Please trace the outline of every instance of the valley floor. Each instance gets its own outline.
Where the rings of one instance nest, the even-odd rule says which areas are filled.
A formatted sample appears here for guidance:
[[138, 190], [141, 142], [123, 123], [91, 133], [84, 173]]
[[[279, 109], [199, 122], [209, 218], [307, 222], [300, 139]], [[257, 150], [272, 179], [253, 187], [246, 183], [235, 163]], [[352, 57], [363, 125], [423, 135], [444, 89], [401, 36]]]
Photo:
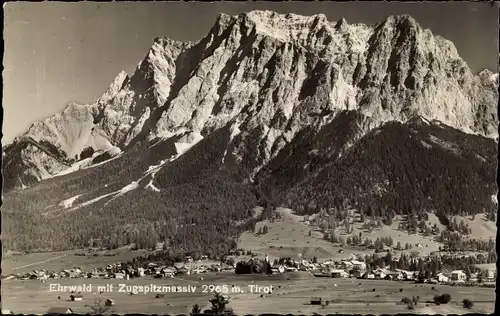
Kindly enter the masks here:
[[[121, 314], [128, 313], [161, 314], [189, 314], [193, 304], [197, 304], [203, 309], [208, 308], [212, 293], [203, 293], [203, 285], [227, 285], [230, 292], [234, 286], [240, 288], [243, 293], [228, 293], [231, 299], [229, 306], [238, 314], [283, 313], [302, 313], [306, 314], [321, 313], [373, 314], [396, 313], [440, 314], [493, 313], [495, 298], [494, 288], [454, 287], [439, 285], [417, 284], [410, 282], [397, 282], [374, 280], [315, 278], [309, 273], [296, 272], [280, 275], [266, 276], [225, 274], [213, 275], [195, 275], [165, 279], [156, 279], [144, 278], [127, 280], [77, 279], [54, 280], [44, 283], [34, 280], [15, 280], [3, 282], [2, 299], [3, 308], [11, 310], [16, 313], [26, 313], [43, 314], [51, 307], [69, 307], [76, 313], [83, 314], [90, 312], [90, 307], [95, 297], [109, 298], [114, 300], [113, 312]], [[127, 293], [115, 292], [119, 283], [130, 285], [155, 285], [196, 286], [194, 293], [167, 293], [163, 298], [155, 298], [155, 293], [131, 295]], [[70, 293], [53, 292], [49, 290], [50, 284], [70, 285], [91, 284], [93, 289], [88, 293], [83, 293], [83, 301], [73, 302], [68, 299]], [[432, 299], [435, 294], [449, 293], [453, 300], [448, 304], [438, 306], [425, 302]], [[406, 306], [400, 303], [402, 298], [420, 296], [420, 301], [413, 311], [408, 310]], [[273, 286], [272, 294], [250, 293], [249, 285]], [[329, 306], [310, 305], [310, 300], [314, 297], [320, 297], [324, 300], [334, 300]], [[96, 291], [97, 285], [115, 284], [115, 291], [101, 294]], [[474, 302], [474, 308], [469, 310], [462, 308], [461, 303], [466, 297]]]
[[[134, 257], [143, 256], [152, 251], [141, 250], [133, 251], [128, 247], [122, 247], [122, 248], [110, 251], [102, 251], [94, 252], [99, 255], [94, 256], [81, 250], [72, 250], [56, 252], [48, 252], [24, 254], [10, 254], [2, 258], [2, 274], [7, 275], [12, 273], [17, 274], [23, 274], [31, 271], [44, 269], [54, 271], [59, 271], [65, 269], [69, 269], [73, 267], [79, 267], [85, 271], [89, 271], [93, 268], [101, 268], [113, 263], [131, 261]], [[83, 257], [75, 254], [85, 254]]]

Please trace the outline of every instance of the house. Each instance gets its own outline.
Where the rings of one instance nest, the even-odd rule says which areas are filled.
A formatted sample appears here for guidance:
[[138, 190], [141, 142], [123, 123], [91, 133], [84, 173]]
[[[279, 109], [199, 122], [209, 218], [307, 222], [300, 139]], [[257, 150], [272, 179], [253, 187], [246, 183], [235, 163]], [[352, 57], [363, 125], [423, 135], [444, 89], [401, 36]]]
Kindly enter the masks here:
[[75, 295], [70, 295], [71, 302], [72, 301], [81, 301], [83, 300], [83, 296], [79, 294], [73, 294]]
[[343, 269], [350, 270], [353, 268], [353, 264], [351, 262], [347, 261], [342, 261], [341, 266]]
[[206, 255], [202, 255], [200, 258], [200, 260], [205, 261], [209, 260], [208, 259], [208, 256]]
[[437, 273], [437, 278], [436, 278], [438, 282], [443, 283], [448, 282], [449, 280], [449, 278], [445, 275], [443, 273], [439, 273], [438, 275]]
[[169, 267], [162, 269], [159, 273], [165, 277], [174, 277], [176, 272], [174, 268]]
[[387, 277], [391, 280], [403, 280], [403, 275], [401, 271], [388, 271], [386, 274], [386, 279]]
[[298, 268], [299, 271], [308, 271], [309, 267], [305, 265], [301, 264], [300, 264]]
[[480, 275], [477, 273], [471, 273], [470, 276], [469, 281], [472, 282], [477, 282], [479, 278], [478, 276]]
[[462, 270], [455, 270], [451, 272], [451, 278], [449, 278], [453, 281], [465, 281], [466, 279], [466, 275], [464, 271]]
[[192, 270], [191, 269], [192, 274], [200, 274], [205, 272], [205, 269], [204, 269], [200, 267], [196, 268]]
[[73, 310], [72, 312], [71, 308], [63, 307], [51, 307], [53, 308], [49, 308], [48, 312], [45, 314], [51, 315], [68, 314], [73, 314]]
[[361, 278], [363, 275], [365, 273], [359, 270], [351, 270], [350, 273], [351, 276], [357, 278]]
[[140, 267], [137, 269], [137, 274], [139, 277], [143, 277], [145, 274], [145, 269]]
[[310, 304], [313, 305], [321, 305], [322, 301], [323, 300], [319, 297], [313, 297], [312, 299], [311, 297]]
[[193, 262], [193, 258], [190, 256], [186, 256], [186, 258], [185, 258], [187, 262]]
[[120, 272], [118, 272], [114, 274], [114, 278], [117, 279], [124, 279], [125, 276], [124, 273]]
[[379, 268], [374, 271], [373, 272], [374, 276], [375, 274], [375, 278], [380, 279], [384, 279], [387, 274], [387, 271], [388, 270]]
[[190, 274], [190, 270], [185, 267], [181, 267], [183, 268], [177, 269], [176, 273], [182, 275], [188, 275]]
[[4, 276], [4, 280], [12, 280], [16, 278], [17, 277], [13, 274], [11, 274], [9, 275], [5, 277]]
[[492, 280], [495, 279], [496, 272], [495, 269], [487, 269], [486, 272], [486, 277], [488, 280]]
[[355, 260], [352, 260], [351, 262], [353, 266], [353, 268], [357, 268], [361, 270], [365, 270], [366, 268], [366, 263], [364, 262], [359, 261]]
[[297, 268], [295, 267], [286, 267], [286, 271], [289, 272], [296, 272], [297, 270]]
[[403, 280], [409, 281], [410, 280], [414, 280], [415, 278], [415, 272], [413, 271], [403, 271], [405, 270], [401, 271], [401, 272], [403, 276]]
[[107, 299], [105, 302], [105, 306], [114, 306], [115, 304], [114, 300], [110, 299]]
[[333, 278], [345, 278], [349, 277], [349, 274], [344, 270], [336, 269], [334, 269], [330, 271], [332, 279]]
[[375, 279], [375, 274], [367, 272], [365, 272], [362, 276], [363, 279]]
[[279, 273], [284, 273], [285, 271], [285, 267], [283, 265], [279, 265], [277, 268]]
[[179, 269], [183, 267], [184, 267], [184, 263], [182, 262], [175, 262], [174, 264], [174, 268]]

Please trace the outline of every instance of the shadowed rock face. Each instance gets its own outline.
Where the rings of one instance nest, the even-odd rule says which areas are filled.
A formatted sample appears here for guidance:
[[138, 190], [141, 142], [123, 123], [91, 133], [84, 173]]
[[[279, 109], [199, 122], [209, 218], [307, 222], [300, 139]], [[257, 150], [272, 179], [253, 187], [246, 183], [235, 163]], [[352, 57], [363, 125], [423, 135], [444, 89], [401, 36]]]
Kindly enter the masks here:
[[[355, 111], [363, 123], [335, 147], [339, 150], [387, 121], [405, 121], [416, 115], [439, 121], [468, 133], [476, 133], [492, 138], [498, 138], [498, 119], [496, 111], [498, 76], [486, 70], [475, 76], [460, 57], [452, 43], [423, 29], [410, 16], [392, 16], [374, 26], [348, 23], [344, 20], [329, 23], [323, 15], [307, 17], [291, 14], [282, 15], [268, 11], [254, 11], [236, 16], [220, 15], [206, 37], [195, 43], [184, 43], [157, 37], [152, 47], [131, 77], [122, 71], [106, 91], [95, 103], [88, 105], [70, 104], [62, 113], [33, 124], [25, 134], [37, 142], [45, 141], [53, 145], [61, 157], [55, 158], [37, 147], [5, 147], [4, 170], [8, 172], [6, 188], [26, 185], [50, 177], [67, 168], [60, 159], [78, 160], [83, 150], [89, 147], [96, 151], [105, 152], [117, 147], [126, 151], [139, 142], [148, 142], [183, 135], [182, 151], [225, 126], [231, 133], [225, 140], [222, 163], [240, 165], [251, 179], [290, 144], [299, 142], [295, 138], [307, 132], [311, 139], [324, 137], [314, 135], [322, 130], [327, 131], [341, 120], [338, 116], [345, 111]], [[20, 137], [13, 144], [18, 144], [24, 141]]]

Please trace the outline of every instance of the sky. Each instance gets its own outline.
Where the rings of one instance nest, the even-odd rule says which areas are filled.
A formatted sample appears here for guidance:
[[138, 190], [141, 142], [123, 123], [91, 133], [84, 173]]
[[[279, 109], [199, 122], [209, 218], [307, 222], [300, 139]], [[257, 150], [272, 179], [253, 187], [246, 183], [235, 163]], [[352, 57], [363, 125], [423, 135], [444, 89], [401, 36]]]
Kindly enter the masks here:
[[62, 111], [69, 101], [85, 104], [94, 102], [106, 89], [120, 71], [124, 70], [131, 75], [140, 61], [145, 57], [155, 37], [168, 37], [176, 40], [187, 41], [199, 40], [207, 34], [220, 12], [233, 15], [253, 10], [271, 10], [283, 13], [293, 13], [307, 15], [324, 13], [331, 22], [344, 17], [348, 23], [360, 23], [374, 24], [393, 14], [410, 14], [424, 27], [454, 42], [460, 55], [474, 72], [487, 68], [497, 72], [498, 52], [498, 5], [476, 2], [440, 2], [417, 3], [389, 2], [246, 2], [242, 3], [230, 2], [121, 2], [96, 3], [84, 2], [46, 2], [11, 2], [4, 5], [4, 45], [3, 98], [2, 103], [4, 114], [2, 144], [9, 144], [15, 136], [24, 133], [31, 123]]

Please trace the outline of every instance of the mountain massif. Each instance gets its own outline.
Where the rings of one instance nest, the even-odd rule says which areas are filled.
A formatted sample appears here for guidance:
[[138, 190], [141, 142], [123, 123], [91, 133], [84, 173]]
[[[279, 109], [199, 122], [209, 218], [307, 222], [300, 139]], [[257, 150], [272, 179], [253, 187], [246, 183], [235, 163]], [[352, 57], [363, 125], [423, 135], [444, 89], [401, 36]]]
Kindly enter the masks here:
[[361, 211], [383, 213], [437, 212], [443, 218], [450, 214], [489, 213], [494, 209], [496, 158], [498, 139], [498, 75], [486, 70], [473, 75], [452, 43], [421, 27], [409, 16], [391, 16], [376, 25], [348, 24], [344, 19], [330, 23], [324, 15], [303, 16], [262, 11], [255, 11], [234, 16], [221, 14], [208, 34], [198, 42], [184, 43], [164, 38], [156, 38], [151, 49], [131, 77], [122, 71], [97, 101], [86, 105], [70, 103], [63, 112], [33, 124], [27, 132], [3, 148], [5, 246], [16, 249], [63, 249], [86, 245], [89, 239], [125, 244], [150, 235], [186, 249], [213, 247], [218, 251], [241, 231], [247, 229], [252, 208], [257, 205], [288, 204], [306, 213], [335, 208], [358, 207]]

